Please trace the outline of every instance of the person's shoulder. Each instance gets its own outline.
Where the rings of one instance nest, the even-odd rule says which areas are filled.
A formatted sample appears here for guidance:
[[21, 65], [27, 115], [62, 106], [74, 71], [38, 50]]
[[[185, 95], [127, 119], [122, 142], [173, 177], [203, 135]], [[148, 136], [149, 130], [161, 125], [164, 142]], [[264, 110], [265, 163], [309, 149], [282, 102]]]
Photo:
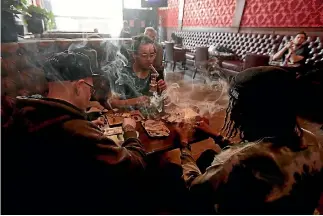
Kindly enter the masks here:
[[241, 160], [245, 159], [249, 156], [257, 152], [259, 152], [259, 150], [256, 146], [260, 143], [254, 142], [250, 143], [242, 143], [233, 145], [223, 149], [221, 153], [214, 159], [214, 163], [221, 163], [223, 164], [228, 163], [235, 164], [239, 164]]

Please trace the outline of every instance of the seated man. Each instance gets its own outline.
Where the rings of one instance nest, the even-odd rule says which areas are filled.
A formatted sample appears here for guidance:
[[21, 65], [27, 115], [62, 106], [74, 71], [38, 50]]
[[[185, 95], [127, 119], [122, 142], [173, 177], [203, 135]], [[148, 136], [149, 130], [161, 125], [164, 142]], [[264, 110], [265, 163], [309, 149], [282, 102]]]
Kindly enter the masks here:
[[108, 214], [133, 213], [141, 206], [136, 202], [139, 191], [139, 175], [144, 169], [144, 162], [145, 152], [140, 142], [136, 137], [135, 122], [131, 119], [125, 119], [123, 125], [125, 141], [121, 146], [104, 136], [102, 131], [94, 124], [86, 120], [85, 110], [93, 93], [93, 75], [89, 58], [85, 54], [71, 52], [57, 53], [45, 63], [44, 68], [45, 75], [49, 83], [49, 92], [47, 98], [21, 97], [17, 99], [16, 109], [5, 136], [2, 149], [7, 153], [3, 158], [3, 182], [5, 188], [2, 198], [2, 213], [11, 214]]
[[174, 43], [174, 47], [178, 47], [179, 48], [183, 47], [182, 40], [179, 36], [178, 38], [175, 33], [172, 33], [171, 36], [171, 41], [170, 42]]
[[273, 56], [273, 60], [277, 60], [281, 58], [282, 58], [283, 62], [291, 63], [293, 64], [297, 63], [301, 65], [302, 66], [304, 66], [307, 56], [308, 58], [309, 51], [306, 43], [305, 43], [307, 36], [305, 32], [301, 32], [296, 35], [294, 39], [289, 42], [279, 51]]
[[[153, 63], [156, 56], [156, 48], [153, 41], [146, 36], [142, 35], [134, 38], [132, 46], [134, 63], [130, 67], [126, 66], [121, 72], [113, 75], [110, 72], [110, 78], [109, 76], [111, 91], [118, 94], [118, 97], [111, 98], [108, 103], [115, 107], [120, 107], [142, 105], [149, 103], [149, 93], [151, 77], [151, 66]], [[157, 79], [157, 83], [159, 92], [166, 90], [166, 83], [159, 77]]]
[[156, 56], [153, 65], [155, 68], [162, 76], [161, 78], [163, 79], [164, 77], [163, 78], [164, 69], [162, 61], [163, 61], [163, 47], [156, 41], [157, 37], [157, 33], [155, 29], [152, 27], [147, 27], [145, 30], [144, 35], [145, 35], [150, 38], [154, 42], [156, 49]]
[[[223, 129], [226, 133], [225, 137], [232, 138], [239, 134], [243, 143], [232, 145], [232, 144], [215, 157], [208, 158], [209, 167], [204, 168], [204, 174], [194, 160], [189, 146], [187, 142], [187, 127], [177, 128], [181, 141], [181, 160], [183, 172], [183, 177], [187, 186], [191, 192], [197, 205], [195, 210], [199, 213], [242, 214], [312, 214], [317, 206], [322, 189], [323, 159], [323, 151], [322, 144], [318, 143], [315, 136], [310, 132], [300, 129], [296, 120], [296, 106], [295, 81], [291, 75], [283, 70], [275, 67], [249, 68], [233, 78], [229, 93], [230, 99]], [[206, 123], [200, 122], [195, 127], [211, 135], [223, 147], [229, 144]]]
[[120, 54], [122, 54], [127, 60], [129, 65], [131, 65], [133, 64], [133, 60], [131, 55], [130, 55], [129, 51], [131, 48], [131, 40], [128, 40], [132, 37], [131, 36], [129, 32], [123, 32], [121, 36], [119, 37], [124, 39], [125, 40], [120, 40], [119, 47], [120, 45]]

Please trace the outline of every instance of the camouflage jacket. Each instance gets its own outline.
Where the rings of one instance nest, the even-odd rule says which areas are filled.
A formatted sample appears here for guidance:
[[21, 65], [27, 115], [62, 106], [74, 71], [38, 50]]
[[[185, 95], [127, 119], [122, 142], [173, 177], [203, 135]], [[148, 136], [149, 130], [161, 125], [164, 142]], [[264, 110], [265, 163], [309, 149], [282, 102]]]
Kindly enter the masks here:
[[287, 147], [274, 147], [272, 143], [264, 142], [250, 143], [240, 144], [223, 151], [215, 157], [210, 167], [202, 174], [192, 156], [191, 151], [187, 148], [181, 149], [181, 159], [184, 180], [191, 193], [195, 198], [196, 208], [209, 213], [232, 214], [313, 214], [314, 210], [317, 206], [320, 194], [322, 192], [323, 150], [321, 145], [312, 134], [304, 130], [303, 140], [308, 146], [305, 150], [294, 151]]

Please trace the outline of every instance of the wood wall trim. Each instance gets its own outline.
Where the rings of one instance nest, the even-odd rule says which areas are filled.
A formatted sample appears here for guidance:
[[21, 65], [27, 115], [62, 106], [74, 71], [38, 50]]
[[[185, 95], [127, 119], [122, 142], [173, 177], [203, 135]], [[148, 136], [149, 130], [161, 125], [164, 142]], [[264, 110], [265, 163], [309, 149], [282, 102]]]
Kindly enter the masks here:
[[238, 33], [239, 29], [239, 27], [216, 27], [218, 28], [210, 27], [183, 27], [182, 30], [185, 31], [194, 31], [211, 32], [227, 32]]
[[236, 6], [234, 14], [232, 20], [232, 27], [238, 27], [239, 29], [240, 25], [242, 18], [245, 6], [246, 0], [236, 0]]
[[254, 33], [273, 34], [292, 35], [297, 34], [297, 33], [302, 31], [306, 32], [309, 36], [323, 36], [323, 27], [278, 27], [260, 27], [256, 28], [252, 27], [240, 27], [240, 28], [239, 32], [244, 33]]
[[183, 25], [184, 11], [185, 4], [185, 0], [179, 0], [178, 13], [178, 29], [182, 30]]
[[[250, 33], [271, 34], [292, 35], [293, 35], [301, 31], [307, 32], [306, 33], [310, 36], [322, 36], [323, 38], [323, 28], [321, 27], [311, 27], [305, 28], [301, 27], [297, 28], [289, 27], [274, 27], [270, 28], [264, 27], [260, 28], [244, 27], [195, 27], [187, 27], [183, 26], [182, 31], [187, 31], [208, 32], [220, 32], [241, 33]], [[172, 28], [167, 28], [168, 30], [173, 32], [178, 30], [180, 29]]]

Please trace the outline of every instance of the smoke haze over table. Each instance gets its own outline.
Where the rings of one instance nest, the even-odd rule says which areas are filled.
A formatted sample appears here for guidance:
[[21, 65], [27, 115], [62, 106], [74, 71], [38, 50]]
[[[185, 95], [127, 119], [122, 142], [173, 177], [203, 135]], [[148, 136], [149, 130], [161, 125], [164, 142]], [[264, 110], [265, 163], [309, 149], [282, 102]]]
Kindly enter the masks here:
[[[151, 106], [155, 108], [160, 112], [160, 105], [163, 99], [167, 99], [165, 103], [166, 107], [171, 104], [175, 105], [181, 108], [198, 108], [200, 115], [211, 115], [226, 108], [228, 99], [226, 94], [227, 86], [226, 82], [221, 80], [208, 81], [204, 84], [193, 79], [179, 80], [175, 77], [181, 73], [173, 73], [171, 72], [166, 74], [165, 80], [168, 87], [160, 96], [155, 96], [151, 98]], [[120, 53], [120, 48], [123, 41], [111, 39], [101, 39], [95, 41], [97, 45], [96, 49], [98, 57], [98, 66], [109, 83], [112, 97], [118, 97], [122, 95], [115, 93], [120, 91], [119, 87], [125, 84], [132, 89], [136, 94], [136, 98], [143, 95], [138, 91], [141, 87], [135, 85], [135, 81], [133, 77], [129, 76], [123, 72], [124, 66], [131, 66], [126, 57]], [[36, 60], [37, 64], [41, 64], [45, 58], [49, 58], [53, 54], [59, 52], [57, 47], [53, 41], [51, 41], [52, 45], [48, 46], [46, 50], [46, 56], [38, 56]], [[81, 40], [71, 44], [67, 49], [67, 51], [73, 51], [85, 47], [93, 49], [93, 44], [89, 46], [89, 41], [85, 40]], [[32, 53], [32, 45], [28, 45], [25, 49], [26, 53]], [[29, 63], [36, 65], [33, 60]], [[149, 109], [144, 108], [148, 113]], [[175, 79], [171, 79], [173, 75]], [[130, 57], [132, 54], [130, 51]], [[33, 54], [27, 54], [31, 56]]]
[[[166, 107], [171, 104], [178, 106], [180, 108], [191, 108], [198, 109], [200, 115], [211, 115], [226, 108], [228, 99], [227, 93], [227, 82], [221, 79], [211, 81], [210, 79], [206, 78], [206, 83], [200, 82], [197, 80], [181, 80], [171, 79], [172, 73], [168, 73], [166, 76], [166, 80], [168, 87], [160, 96], [154, 95], [151, 99], [151, 106], [157, 108], [159, 113], [161, 111], [160, 107], [162, 100], [168, 98], [165, 102]], [[115, 92], [119, 92], [118, 87], [126, 84], [135, 92], [137, 97], [141, 96], [143, 95], [137, 91], [141, 86], [136, 86], [134, 78], [122, 72], [123, 68], [128, 65], [129, 67], [128, 60], [120, 52], [119, 41], [106, 40], [101, 43], [101, 47], [104, 51], [104, 58], [100, 65], [104, 76], [108, 78], [110, 84], [112, 95], [117, 97], [121, 96]], [[86, 44], [72, 44], [69, 50], [73, 50], [75, 48]], [[148, 112], [150, 112], [145, 108], [141, 108]]]

